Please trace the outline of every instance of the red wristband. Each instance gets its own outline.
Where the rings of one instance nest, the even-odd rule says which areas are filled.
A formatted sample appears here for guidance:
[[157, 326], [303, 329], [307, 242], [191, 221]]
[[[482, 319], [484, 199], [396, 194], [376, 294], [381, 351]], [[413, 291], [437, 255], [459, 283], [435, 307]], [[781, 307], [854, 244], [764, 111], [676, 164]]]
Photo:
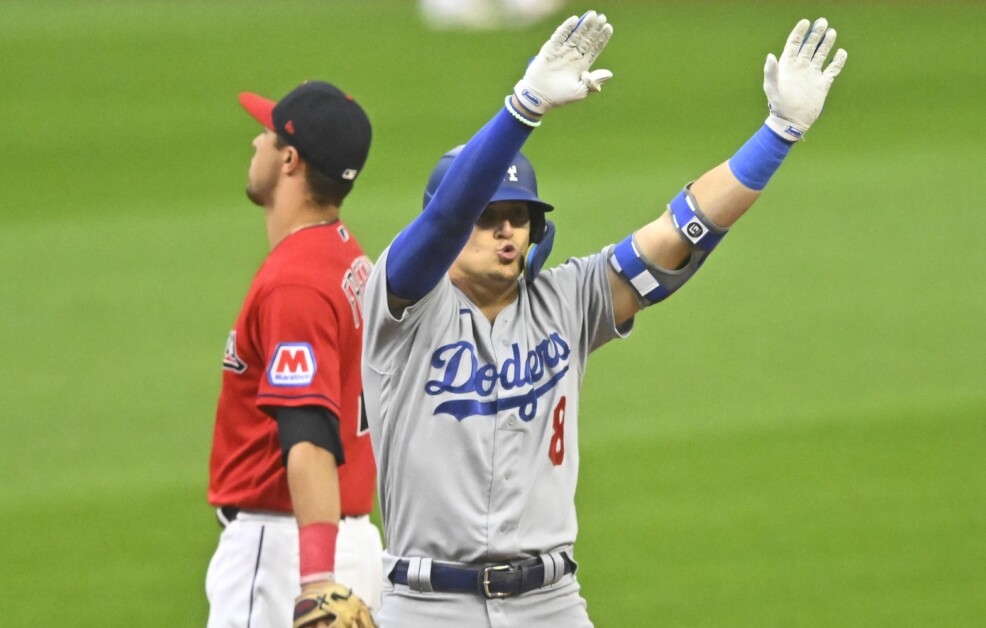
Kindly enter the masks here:
[[311, 582], [334, 579], [335, 552], [338, 529], [338, 525], [327, 522], [317, 522], [299, 527], [300, 581], [302, 585]]

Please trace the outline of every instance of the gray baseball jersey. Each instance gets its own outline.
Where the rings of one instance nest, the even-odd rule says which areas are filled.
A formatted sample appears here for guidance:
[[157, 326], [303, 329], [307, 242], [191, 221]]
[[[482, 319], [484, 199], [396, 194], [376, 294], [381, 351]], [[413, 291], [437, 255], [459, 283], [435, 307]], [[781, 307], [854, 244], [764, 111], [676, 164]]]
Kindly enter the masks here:
[[577, 528], [574, 500], [578, 471], [578, 415], [580, 388], [588, 354], [611, 339], [629, 334], [631, 324], [615, 329], [607, 267], [608, 249], [543, 272], [531, 287], [519, 280], [519, 297], [490, 323], [446, 275], [432, 291], [396, 319], [387, 306], [386, 271], [388, 248], [375, 266], [366, 289], [363, 370], [366, 409], [379, 476], [379, 496], [390, 557], [427, 557], [443, 561], [472, 563], [515, 558], [566, 549], [574, 544]]

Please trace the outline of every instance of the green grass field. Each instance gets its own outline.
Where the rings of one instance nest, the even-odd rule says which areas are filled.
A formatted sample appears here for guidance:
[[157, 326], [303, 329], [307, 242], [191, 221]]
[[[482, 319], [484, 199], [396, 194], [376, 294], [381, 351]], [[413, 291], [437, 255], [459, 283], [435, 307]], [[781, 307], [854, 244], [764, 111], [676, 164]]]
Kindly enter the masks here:
[[[653, 218], [682, 184], [730, 156], [763, 120], [762, 65], [800, 17], [827, 16], [851, 55], [820, 121], [693, 284], [662, 306], [641, 315], [631, 341], [609, 345], [590, 360], [582, 410], [579, 576], [597, 626], [986, 626], [986, 271], [982, 31], [986, 5], [973, 2], [668, 2], [613, 0], [594, 6], [609, 15], [617, 33], [598, 64], [616, 73], [601, 96], [552, 114], [524, 149], [538, 167], [542, 196], [558, 206], [554, 262], [599, 249]], [[253, 273], [267, 252], [261, 213], [242, 194], [256, 126], [235, 101], [242, 89], [278, 97], [306, 78], [330, 79], [357, 95], [374, 120], [374, 149], [343, 217], [374, 257], [419, 209], [422, 186], [439, 155], [467, 138], [495, 111], [556, 20], [523, 30], [492, 33], [435, 33], [422, 28], [412, 0], [344, 2], [5, 0], [0, 6], [0, 98], [3, 208], [0, 214], [0, 379], [6, 406], [0, 437], [0, 626], [202, 626], [205, 622], [204, 574], [219, 532], [204, 492], [223, 345]]]

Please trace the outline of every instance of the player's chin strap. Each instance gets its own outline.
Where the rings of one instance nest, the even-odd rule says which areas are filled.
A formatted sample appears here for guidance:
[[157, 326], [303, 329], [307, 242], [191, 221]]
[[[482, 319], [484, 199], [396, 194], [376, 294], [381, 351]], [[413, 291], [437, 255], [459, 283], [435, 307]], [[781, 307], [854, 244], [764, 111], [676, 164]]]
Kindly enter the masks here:
[[652, 305], [668, 297], [690, 279], [728, 231], [716, 225], [703, 214], [690, 190], [688, 185], [682, 192], [672, 199], [668, 206], [668, 211], [679, 234], [692, 250], [685, 266], [675, 270], [668, 270], [656, 266], [641, 254], [634, 243], [632, 234], [614, 247], [610, 257], [610, 263], [614, 270], [628, 281], [635, 291], [642, 307]]
[[552, 221], [546, 220], [544, 235], [539, 242], [531, 244], [525, 259], [524, 276], [526, 282], [529, 286], [535, 281], [550, 254], [552, 248], [555, 235], [555, 227]]

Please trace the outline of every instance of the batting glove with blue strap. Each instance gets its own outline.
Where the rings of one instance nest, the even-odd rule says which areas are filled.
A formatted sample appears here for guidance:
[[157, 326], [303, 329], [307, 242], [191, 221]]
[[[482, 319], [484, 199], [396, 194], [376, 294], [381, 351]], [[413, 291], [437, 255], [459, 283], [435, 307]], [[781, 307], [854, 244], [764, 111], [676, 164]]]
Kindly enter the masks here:
[[583, 99], [591, 92], [599, 92], [603, 83], [612, 77], [612, 72], [602, 69], [592, 71], [588, 70], [610, 40], [613, 30], [605, 15], [590, 11], [579, 18], [573, 15], [560, 25], [529, 65], [524, 76], [515, 86], [514, 94], [523, 107], [536, 114], [544, 114], [548, 109]]
[[848, 54], [844, 49], [838, 49], [828, 66], [823, 69], [824, 63], [836, 40], [836, 31], [829, 28], [826, 18], [820, 18], [813, 25], [806, 19], [799, 21], [789, 37], [779, 60], [772, 53], [767, 56], [764, 71], [764, 90], [768, 100], [770, 114], [766, 122], [767, 126], [785, 140], [797, 142], [820, 115], [829, 90], [836, 76], [841, 72]]

